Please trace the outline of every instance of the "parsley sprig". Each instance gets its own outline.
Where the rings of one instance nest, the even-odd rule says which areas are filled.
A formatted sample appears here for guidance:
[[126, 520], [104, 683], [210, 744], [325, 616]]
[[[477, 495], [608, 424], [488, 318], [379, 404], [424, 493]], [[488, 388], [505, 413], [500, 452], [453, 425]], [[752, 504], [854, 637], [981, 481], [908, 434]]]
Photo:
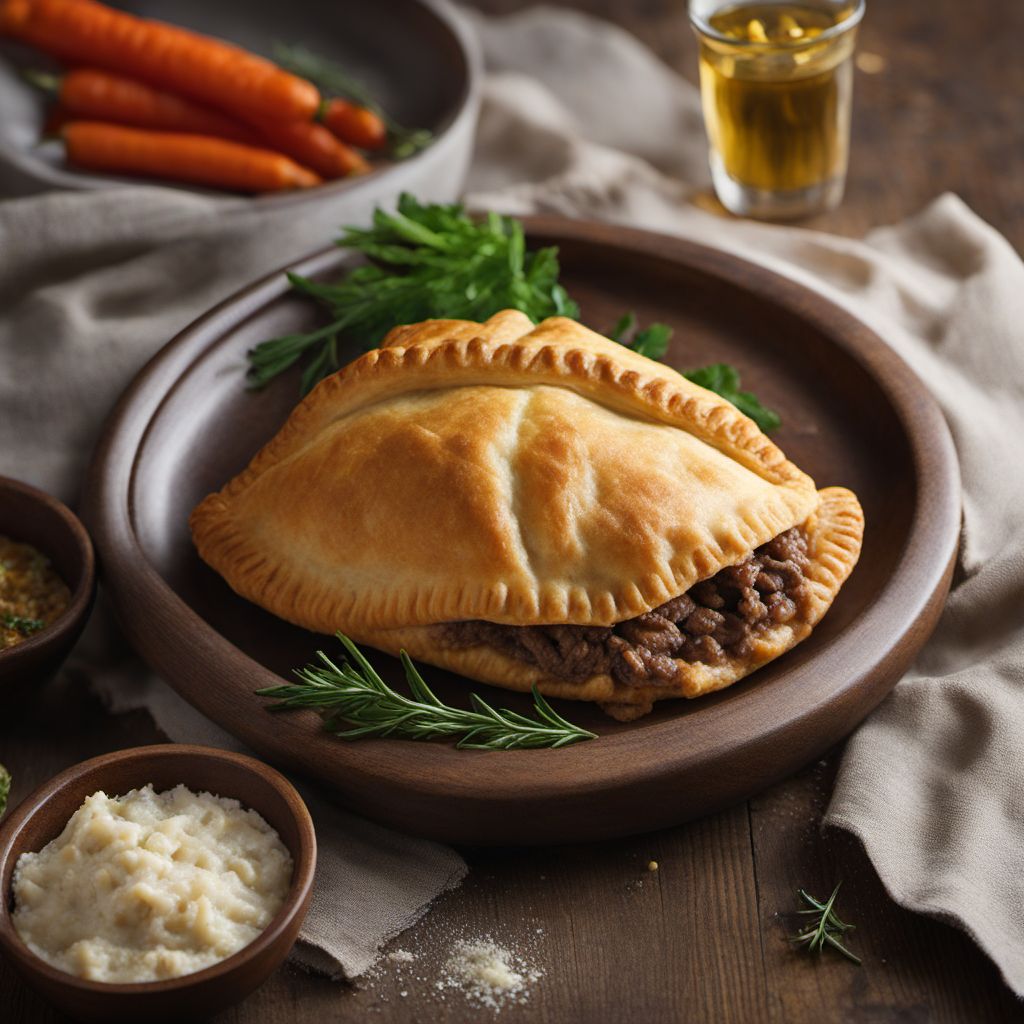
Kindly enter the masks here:
[[557, 714], [535, 687], [533, 691], [535, 719], [515, 712], [495, 709], [475, 694], [470, 694], [472, 711], [448, 706], [432, 692], [404, 650], [400, 656], [411, 694], [407, 697], [390, 687], [377, 673], [353, 641], [341, 633], [336, 634], [348, 653], [339, 665], [321, 651], [316, 652], [320, 662], [294, 671], [298, 681], [257, 691], [258, 695], [280, 699], [270, 710], [309, 708], [325, 713], [325, 728], [346, 740], [370, 736], [422, 740], [457, 737], [459, 749], [498, 750], [562, 747], [579, 741], [596, 738], [596, 734], [576, 726]]
[[[756, 396], [749, 392], [740, 390], [740, 378], [737, 369], [725, 363], [718, 363], [682, 373], [687, 379], [723, 397], [756, 422], [760, 429], [767, 433], [779, 427], [782, 422], [777, 413], [763, 405]], [[654, 323], [640, 330], [635, 312], [628, 312], [616, 323], [610, 335], [612, 339], [651, 359], [663, 359], [674, 331], [671, 327], [662, 323]]]
[[[392, 327], [433, 318], [483, 320], [505, 308], [519, 309], [536, 322], [554, 314], [577, 318], [580, 309], [558, 281], [560, 270], [557, 247], [528, 251], [521, 222], [492, 212], [482, 219], [470, 218], [459, 204], [423, 204], [403, 193], [394, 213], [377, 208], [370, 229], [347, 228], [336, 245], [361, 254], [369, 262], [350, 271], [340, 282], [323, 284], [292, 273], [288, 277], [295, 290], [328, 306], [331, 322], [312, 331], [283, 336], [261, 343], [249, 352], [249, 386], [259, 389], [305, 356], [309, 357], [300, 381], [303, 395], [338, 368], [347, 357], [344, 349], [353, 343], [364, 348], [377, 344]], [[767, 431], [779, 427], [779, 415], [764, 407], [752, 393], [740, 390], [739, 371], [726, 364], [715, 364], [685, 373], [690, 380], [723, 396]], [[660, 322], [639, 329], [635, 313], [629, 312], [613, 328], [611, 338], [654, 360], [665, 357], [673, 330]]]
[[757, 423], [759, 428], [767, 433], [781, 426], [781, 419], [776, 412], [764, 406], [756, 396], [748, 391], [740, 390], [740, 376], [736, 368], [724, 363], [717, 363], [684, 373], [689, 380], [720, 395]]
[[839, 937], [856, 927], [839, 919], [833, 908], [840, 888], [838, 883], [826, 902], [821, 902], [802, 889], [798, 889], [798, 895], [809, 908], [798, 911], [799, 914], [812, 916], [817, 919], [790, 939], [791, 943], [802, 947], [808, 952], [820, 954], [827, 944], [849, 960], [859, 965], [861, 960], [840, 942]]
[[468, 217], [459, 205], [424, 205], [404, 193], [394, 214], [377, 208], [370, 229], [348, 228], [337, 245], [360, 253], [371, 262], [352, 271], [336, 284], [321, 284], [295, 274], [288, 275], [294, 289], [327, 305], [332, 322], [313, 331], [285, 336], [261, 343], [250, 352], [250, 386], [260, 388], [307, 353], [313, 353], [301, 380], [303, 394], [340, 366], [339, 346], [353, 341], [365, 347], [377, 344], [392, 327], [432, 318], [483, 320], [504, 308], [520, 309], [535, 321], [554, 315], [577, 316], [579, 311], [558, 282], [559, 268], [556, 247], [528, 251], [521, 222], [493, 213], [478, 222]]

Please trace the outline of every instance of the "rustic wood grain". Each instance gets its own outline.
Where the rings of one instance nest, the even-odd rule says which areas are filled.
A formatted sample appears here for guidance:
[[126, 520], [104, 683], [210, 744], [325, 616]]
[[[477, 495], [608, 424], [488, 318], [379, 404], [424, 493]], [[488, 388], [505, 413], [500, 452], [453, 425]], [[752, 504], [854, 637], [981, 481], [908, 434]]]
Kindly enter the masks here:
[[[507, 1009], [499, 1020], [569, 1024], [610, 1021], [665, 1022], [685, 1020], [746, 1024], [839, 1021], [914, 1024], [1020, 1021], [1021, 1007], [975, 944], [954, 928], [905, 912], [888, 899], [860, 846], [843, 834], [821, 837], [818, 826], [838, 753], [737, 809], [654, 835], [582, 848], [468, 853], [474, 870], [463, 888], [441, 900], [424, 920], [388, 948], [441, 948], [454, 936], [489, 931], [507, 939], [537, 940], [535, 960], [549, 971], [526, 1006]], [[1012, 0], [967, 4], [953, 0], [870, 2], [860, 50], [880, 54], [888, 63], [880, 75], [858, 73], [851, 180], [844, 206], [816, 223], [852, 235], [912, 213], [940, 191], [954, 190], [1019, 248], [1024, 248], [1024, 120], [1020, 116], [1024, 68], [1017, 49], [1024, 34], [1024, 6]], [[428, 997], [441, 951], [423, 963], [385, 966], [379, 976], [347, 987], [285, 967], [240, 1006], [216, 1018], [221, 1024], [343, 1022], [479, 1021], [488, 1017], [450, 994], [443, 1004]], [[107, 716], [80, 679], [65, 679], [15, 733], [0, 722], [0, 759], [15, 769], [15, 801], [63, 767], [96, 753], [162, 739], [144, 714]], [[858, 925], [849, 942], [866, 960], [861, 969], [829, 956], [817, 963], [792, 952], [786, 942], [798, 884], [822, 895], [842, 879], [841, 910]], [[576, 0], [572, 5], [614, 18], [649, 42], [668, 63], [695, 79], [695, 50], [686, 25], [684, 0]], [[0, 962], [3, 1019], [12, 1024], [62, 1021]], [[493, 11], [519, 9], [522, 0], [477, 0], [475, 5]], [[609, 995], [613, 1002], [595, 1012], [592, 990]], [[644, 869], [651, 856], [660, 863], [656, 880]]]
[[[1020, 1020], [1020, 1007], [991, 964], [961, 932], [899, 909], [886, 895], [858, 844], [839, 832], [822, 838], [817, 827], [838, 759], [836, 753], [745, 805], [679, 828], [602, 844], [536, 849], [468, 850], [472, 871], [462, 888], [440, 899], [426, 918], [389, 945], [416, 955], [408, 966], [385, 961], [375, 974], [352, 985], [335, 983], [286, 966], [239, 1006], [216, 1017], [218, 1024], [353, 1022], [467, 1024], [488, 1016], [451, 991], [442, 1000], [434, 987], [453, 940], [488, 934], [521, 951], [546, 972], [525, 1005], [506, 1008], [499, 1019], [531, 1024], [571, 1024], [693, 1021], [788, 1024], [829, 1021], [913, 1024]], [[65, 766], [102, 752], [163, 739], [144, 714], [108, 716], [79, 677], [60, 679], [14, 734], [0, 730], [0, 759], [15, 769], [15, 801]], [[795, 887], [804, 885], [821, 896], [842, 879], [841, 911], [859, 926], [848, 941], [865, 960], [860, 969], [829, 955], [818, 962], [792, 951], [786, 939], [795, 926]], [[40, 1000], [0, 959], [0, 989], [5, 993], [5, 1023], [53, 1024], [68, 1020]]]

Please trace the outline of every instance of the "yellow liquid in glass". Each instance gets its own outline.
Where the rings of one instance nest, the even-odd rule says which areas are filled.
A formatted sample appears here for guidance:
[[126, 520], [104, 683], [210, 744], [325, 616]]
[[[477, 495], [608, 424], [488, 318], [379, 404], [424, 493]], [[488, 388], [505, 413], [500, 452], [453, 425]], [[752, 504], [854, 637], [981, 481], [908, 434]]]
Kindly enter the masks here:
[[811, 187], [844, 175], [847, 163], [852, 72], [850, 58], [856, 35], [852, 30], [819, 40], [822, 33], [845, 20], [854, 9], [816, 6], [812, 3], [752, 3], [724, 8], [709, 19], [709, 23], [725, 40], [701, 33], [700, 74], [705, 121], [713, 154], [730, 178], [746, 187], [770, 191], [788, 191]]

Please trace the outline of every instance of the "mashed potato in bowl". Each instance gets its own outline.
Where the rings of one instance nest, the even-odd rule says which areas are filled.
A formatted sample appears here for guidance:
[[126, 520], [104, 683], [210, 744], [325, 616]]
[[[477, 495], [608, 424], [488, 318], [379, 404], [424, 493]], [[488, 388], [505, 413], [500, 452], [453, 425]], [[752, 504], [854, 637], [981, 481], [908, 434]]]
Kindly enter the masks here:
[[181, 785], [160, 794], [149, 785], [114, 798], [100, 791], [87, 798], [60, 835], [40, 851], [20, 856], [13, 876], [14, 928], [32, 952], [57, 968], [86, 979], [115, 983], [139, 983], [189, 975], [227, 958], [251, 943], [271, 922], [287, 896], [293, 873], [293, 860], [276, 831], [257, 813], [243, 808], [238, 801], [192, 791]]

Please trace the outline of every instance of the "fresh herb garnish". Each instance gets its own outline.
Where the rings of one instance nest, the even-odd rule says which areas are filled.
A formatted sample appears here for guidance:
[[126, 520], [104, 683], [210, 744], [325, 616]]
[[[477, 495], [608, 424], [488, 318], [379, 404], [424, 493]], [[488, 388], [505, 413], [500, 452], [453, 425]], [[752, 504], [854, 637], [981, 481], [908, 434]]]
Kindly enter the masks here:
[[8, 770], [0, 763], [0, 816], [2, 816], [5, 812], [9, 796], [12, 778]]
[[621, 317], [613, 329], [611, 338], [638, 353], [652, 359], [659, 360], [665, 356], [674, 330], [667, 325], [662, 323], [654, 323], [643, 329], [639, 329], [635, 312], [630, 312]]
[[416, 130], [405, 127], [389, 115], [379, 104], [365, 85], [339, 65], [318, 55], [301, 45], [276, 44], [273, 51], [275, 61], [283, 68], [314, 83], [327, 98], [339, 97], [358, 104], [376, 113], [383, 121], [388, 131], [389, 153], [394, 159], [404, 159], [427, 147], [433, 140], [433, 133], [425, 129]]
[[[339, 369], [343, 360], [342, 345], [355, 343], [365, 348], [377, 344], [392, 327], [433, 318], [483, 320], [506, 308], [519, 309], [536, 322], [554, 314], [577, 318], [580, 310], [558, 281], [560, 270], [556, 246], [528, 252], [522, 225], [517, 219], [492, 213], [480, 220], [469, 217], [459, 204], [423, 204], [403, 193], [395, 213], [376, 208], [371, 229], [348, 228], [336, 245], [362, 254], [368, 261], [334, 284], [321, 284], [295, 274], [287, 275], [294, 289], [327, 305], [332, 322], [313, 331], [283, 336], [260, 343], [249, 352], [249, 386], [259, 389], [307, 354], [311, 356], [301, 377], [301, 390], [304, 395], [325, 377]], [[720, 363], [686, 372], [688, 379], [724, 397], [768, 432], [780, 426], [780, 417], [749, 392], [740, 390], [740, 376], [734, 367]], [[651, 359], [662, 359], [666, 353], [673, 331], [667, 324], [655, 323], [640, 329], [633, 311], [620, 318], [610, 334], [614, 340]]]
[[29, 636], [41, 630], [45, 624], [43, 620], [28, 618], [9, 614], [5, 614], [0, 617], [0, 622], [4, 627], [18, 632], [23, 636]]
[[350, 639], [339, 632], [337, 636], [349, 654], [338, 666], [322, 651], [316, 652], [322, 664], [307, 666], [294, 672], [300, 681], [263, 689], [256, 693], [281, 700], [269, 710], [312, 708], [326, 713], [325, 727], [343, 739], [354, 739], [367, 736], [391, 737], [418, 740], [459, 736], [458, 749], [504, 750], [535, 748], [557, 748], [583, 740], [596, 738], [595, 734], [573, 725], [556, 713], [535, 687], [533, 692], [535, 719], [507, 710], [496, 710], [475, 694], [470, 694], [473, 711], [447, 706], [433, 694], [404, 650], [400, 656], [412, 696], [407, 697], [388, 686]]
[[856, 927], [844, 922], [837, 916], [833, 908], [840, 887], [838, 883], [827, 902], [823, 903], [811, 896], [803, 889], [798, 890], [799, 897], [809, 906], [797, 912], [802, 915], [814, 915], [817, 920], [791, 938], [791, 942], [804, 948], [808, 952], [820, 954], [826, 945], [831, 946], [848, 959], [859, 965], [862, 961], [841, 943], [838, 937]]
[[[739, 390], [740, 382], [739, 372], [731, 365], [720, 363], [696, 369], [683, 374], [689, 380], [720, 395], [756, 422], [761, 429], [767, 433], [781, 425], [781, 420], [777, 413], [763, 406], [753, 393]], [[612, 339], [641, 354], [653, 359], [662, 359], [666, 353], [674, 329], [662, 323], [654, 323], [643, 329], [639, 329], [636, 314], [630, 311], [618, 320], [610, 335]]]
[[295, 274], [288, 275], [294, 289], [327, 304], [332, 318], [330, 324], [310, 332], [285, 336], [261, 343], [250, 351], [250, 385], [259, 389], [309, 351], [314, 353], [302, 377], [303, 394], [339, 367], [339, 342], [353, 341], [367, 347], [377, 344], [392, 327], [433, 318], [483, 320], [505, 308], [517, 308], [536, 321], [552, 315], [578, 316], [578, 308], [558, 283], [559, 265], [555, 246], [528, 252], [521, 222], [493, 213], [479, 221], [467, 217], [460, 205], [424, 205], [404, 193], [394, 214], [377, 208], [370, 229], [348, 228], [337, 245], [361, 253], [372, 262], [357, 268], [336, 284], [320, 284]]
[[694, 383], [718, 394], [734, 405], [743, 413], [755, 421], [760, 429], [767, 433], [779, 427], [782, 421], [777, 413], [763, 405], [756, 396], [749, 392], [740, 390], [740, 378], [737, 369], [725, 363], [717, 363], [684, 373], [686, 377]]

